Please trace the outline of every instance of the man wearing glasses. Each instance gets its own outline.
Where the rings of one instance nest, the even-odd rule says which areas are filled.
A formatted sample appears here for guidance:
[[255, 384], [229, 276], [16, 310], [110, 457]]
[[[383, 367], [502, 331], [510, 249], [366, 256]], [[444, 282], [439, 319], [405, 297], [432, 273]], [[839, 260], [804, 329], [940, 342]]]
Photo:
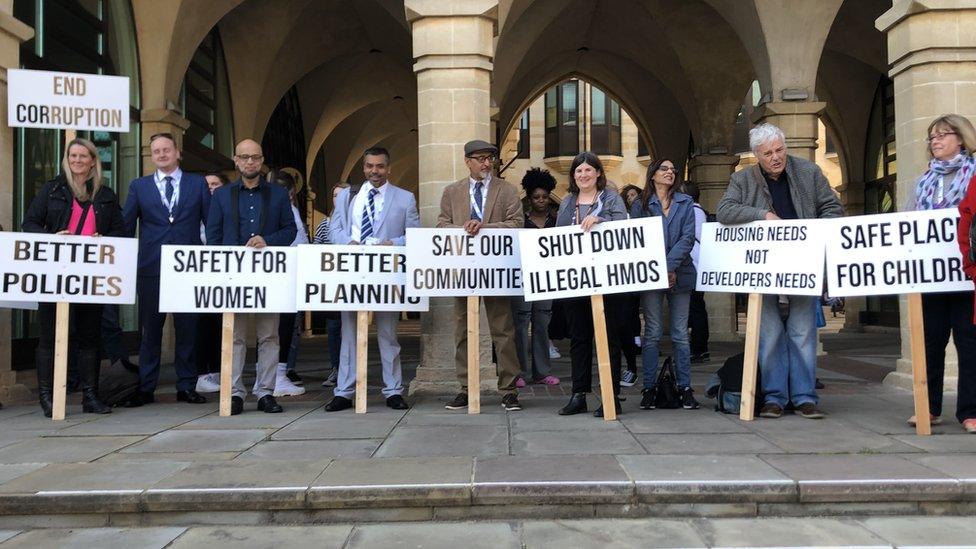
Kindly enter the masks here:
[[[295, 237], [297, 230], [288, 194], [283, 187], [269, 183], [261, 173], [263, 157], [261, 146], [253, 140], [245, 139], [236, 146], [234, 159], [241, 178], [231, 184], [219, 188], [214, 194], [207, 222], [207, 243], [214, 245], [246, 246], [260, 249], [269, 246], [290, 246]], [[257, 342], [257, 377], [253, 391], [258, 400], [258, 410], [268, 413], [279, 413], [283, 411], [273, 396], [279, 352], [278, 329], [278, 315], [274, 313], [254, 313]], [[245, 336], [247, 327], [242, 315], [238, 315], [234, 328], [231, 415], [241, 414], [247, 392], [242, 380], [242, 374], [246, 353]]]
[[[500, 178], [493, 177], [492, 172], [498, 149], [486, 141], [474, 140], [464, 145], [465, 163], [469, 170], [469, 176], [446, 187], [442, 196], [440, 213], [438, 219], [437, 228], [463, 228], [469, 235], [476, 235], [482, 229], [522, 227], [524, 222], [522, 204], [516, 187]], [[498, 364], [498, 389], [503, 394], [502, 405], [508, 411], [521, 410], [515, 381], [521, 371], [517, 356], [510, 297], [487, 297], [483, 300]], [[455, 299], [455, 335], [456, 347], [455, 364], [461, 391], [445, 408], [452, 410], [468, 407], [467, 382], [467, 339], [466, 298]]]

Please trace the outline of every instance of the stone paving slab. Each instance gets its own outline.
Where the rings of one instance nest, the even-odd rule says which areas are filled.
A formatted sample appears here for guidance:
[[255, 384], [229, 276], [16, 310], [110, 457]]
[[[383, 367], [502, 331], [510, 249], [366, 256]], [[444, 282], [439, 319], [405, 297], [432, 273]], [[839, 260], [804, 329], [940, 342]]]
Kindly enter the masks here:
[[320, 402], [287, 402], [282, 398], [280, 402], [285, 412], [275, 414], [261, 413], [243, 413], [239, 415], [227, 417], [220, 417], [216, 410], [210, 413], [178, 425], [176, 428], [182, 430], [192, 429], [213, 430], [221, 430], [234, 429], [239, 430], [262, 429], [279, 429], [288, 425], [316, 409], [322, 407]]
[[124, 450], [123, 453], [161, 453], [224, 452], [244, 451], [258, 442], [267, 438], [273, 431], [269, 429], [251, 429], [247, 430], [170, 430], [150, 437]]
[[382, 438], [387, 437], [400, 421], [405, 412], [397, 411], [370, 412], [365, 414], [355, 414], [351, 409], [342, 412], [326, 413], [322, 411], [313, 411], [292, 422], [272, 435], [272, 440], [296, 440]]
[[721, 455], [674, 455], [664, 456], [648, 455], [644, 456], [618, 456], [617, 459], [634, 483], [638, 500], [649, 503], [673, 501], [794, 501], [797, 496], [796, 482], [755, 456]]
[[426, 457], [422, 458], [398, 458], [367, 460], [342, 459], [334, 461], [312, 485], [306, 499], [312, 507], [336, 507], [442, 505], [468, 505], [471, 499], [474, 459], [466, 457]]
[[[645, 448], [627, 431], [618, 427], [611, 427], [607, 429], [585, 429], [570, 431], [525, 431], [513, 433], [511, 439], [513, 454], [527, 456], [581, 454], [645, 454]], [[587, 418], [601, 422], [610, 423], [598, 418]], [[589, 423], [586, 418], [581, 418], [583, 424]]]
[[347, 549], [391, 547], [455, 548], [462, 544], [465, 549], [520, 549], [519, 537], [509, 523], [499, 523], [468, 522], [460, 523], [438, 524], [435, 529], [426, 524], [367, 525], [356, 528], [346, 545]]
[[920, 450], [915, 447], [892, 438], [862, 429], [835, 416], [830, 416], [820, 420], [809, 420], [793, 414], [787, 414], [778, 419], [767, 419], [759, 418], [751, 422], [746, 422], [749, 429], [789, 453], [854, 453], [863, 452], [886, 453], [908, 453]]
[[858, 522], [871, 532], [899, 547], [939, 545], [945, 547], [972, 547], [976, 542], [976, 521], [971, 517], [872, 517], [859, 519]]
[[215, 547], [231, 546], [237, 549], [264, 549], [274, 547], [342, 547], [348, 538], [353, 528], [351, 525], [329, 525], [331, 526], [284, 527], [264, 526], [258, 527], [236, 526], [231, 528], [225, 527], [205, 527], [191, 528], [171, 544], [167, 549], [195, 549], [208, 546]]
[[620, 421], [627, 429], [636, 434], [703, 434], [726, 433], [750, 433], [749, 429], [736, 416], [714, 412], [708, 404], [715, 401], [705, 400], [699, 410], [663, 410], [638, 411], [632, 414], [624, 414], [620, 416]]
[[822, 547], [839, 546], [880, 547], [889, 548], [891, 545], [856, 522], [851, 520], [823, 518], [786, 518], [773, 520], [753, 519], [717, 519], [698, 522], [699, 528], [709, 545], [721, 547]]
[[235, 458], [235, 461], [259, 459], [273, 461], [283, 461], [334, 458], [370, 458], [384, 440], [381, 438], [370, 439], [312, 440], [286, 440], [282, 441], [274, 440], [260, 442]]
[[160, 527], [156, 528], [100, 528], [78, 529], [49, 529], [24, 532], [2, 544], [4, 549], [15, 548], [34, 549], [48, 547], [57, 547], [61, 549], [91, 549], [95, 547], [137, 547], [141, 549], [152, 549], [165, 547], [173, 540], [182, 534], [186, 529], [182, 527]]
[[12, 464], [19, 463], [55, 463], [88, 462], [110, 453], [117, 451], [139, 441], [141, 437], [135, 436], [103, 436], [99, 437], [45, 437], [22, 441], [0, 448], [0, 463]]
[[625, 503], [633, 498], [633, 483], [613, 456], [605, 455], [585, 455], [575, 456], [557, 455], [553, 456], [507, 456], [492, 458], [478, 458], [475, 463], [473, 494], [473, 504], [570, 504]]
[[385, 441], [374, 455], [378, 457], [408, 457], [429, 456], [486, 457], [509, 454], [509, 439], [507, 429], [501, 427], [485, 426], [459, 427], [441, 426], [433, 427], [404, 427], [396, 429]]
[[523, 547], [530, 549], [556, 547], [571, 547], [579, 549], [604, 549], [611, 547], [623, 549], [664, 548], [703, 548], [707, 546], [691, 521], [683, 520], [650, 520], [632, 521], [610, 520], [557, 520], [555, 521], [526, 521], [522, 527], [522, 539]]
[[28, 464], [0, 465], [0, 485], [7, 482], [20, 477], [45, 466], [43, 463], [30, 463]]
[[903, 435], [891, 437], [912, 447], [933, 453], [965, 453], [972, 454], [976, 453], [976, 436], [963, 432], [956, 434], [944, 434], [921, 437], [914, 435]]
[[656, 434], [636, 435], [637, 439], [650, 454], [709, 454], [718, 451], [728, 454], [754, 454], [783, 453], [784, 450], [764, 438], [754, 433], [738, 434], [719, 433], [715, 434], [696, 434], [676, 433], [674, 434]]
[[18, 530], [0, 530], [0, 544], [7, 540], [15, 536], [21, 532]]

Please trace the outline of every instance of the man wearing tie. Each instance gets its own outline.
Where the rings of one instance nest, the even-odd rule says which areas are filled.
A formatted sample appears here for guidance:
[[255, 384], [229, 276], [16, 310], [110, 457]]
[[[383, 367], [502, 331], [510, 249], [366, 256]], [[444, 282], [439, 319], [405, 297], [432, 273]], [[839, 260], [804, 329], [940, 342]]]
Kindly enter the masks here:
[[[374, 147], [363, 154], [363, 167], [366, 180], [355, 195], [351, 195], [351, 188], [342, 189], [337, 197], [329, 231], [331, 243], [341, 245], [404, 245], [406, 228], [419, 227], [419, 216], [414, 194], [395, 186], [387, 180], [389, 175], [390, 155], [386, 148]], [[400, 410], [409, 409], [402, 396], [403, 390], [399, 343], [395, 334], [400, 312], [376, 312], [374, 316], [383, 370], [384, 387], [383, 392], [388, 407]], [[338, 377], [333, 399], [324, 407], [327, 413], [351, 408], [355, 387], [355, 361], [357, 346], [356, 311], [341, 311], [342, 338]]]
[[[522, 228], [524, 221], [523, 208], [517, 189], [504, 179], [492, 177], [492, 167], [498, 151], [496, 147], [482, 140], [473, 140], [464, 145], [465, 163], [469, 170], [469, 176], [446, 187], [443, 192], [437, 228], [463, 228], [469, 235], [476, 235], [481, 229], [504, 228]], [[492, 340], [497, 354], [498, 378], [498, 390], [503, 394], [502, 405], [508, 411], [520, 410], [516, 382], [521, 370], [517, 356], [510, 297], [501, 296], [489, 297], [483, 298]], [[467, 382], [467, 318], [466, 297], [455, 298], [455, 338], [456, 344], [455, 365], [461, 391], [445, 408], [452, 410], [468, 407]]]
[[[206, 181], [202, 176], [182, 172], [179, 166], [180, 152], [171, 133], [161, 133], [150, 137], [151, 160], [157, 168], [153, 174], [132, 180], [122, 214], [129, 236], [135, 236], [137, 221], [139, 226], [138, 276], [137, 281], [140, 332], [139, 371], [140, 382], [139, 391], [126, 403], [126, 407], [136, 407], [153, 402], [159, 376], [162, 334], [166, 313], [159, 313], [161, 245], [201, 245], [200, 223], [206, 223], [211, 197]], [[175, 367], [177, 375], [177, 400], [196, 404], [205, 403], [206, 399], [195, 391], [196, 380], [195, 351], [196, 314], [173, 314], [175, 333]]]

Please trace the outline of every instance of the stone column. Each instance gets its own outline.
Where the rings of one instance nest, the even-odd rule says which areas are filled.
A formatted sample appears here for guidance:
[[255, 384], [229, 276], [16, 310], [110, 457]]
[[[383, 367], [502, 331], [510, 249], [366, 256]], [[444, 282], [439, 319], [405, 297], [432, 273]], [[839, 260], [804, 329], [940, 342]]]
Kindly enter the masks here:
[[190, 121], [183, 117], [180, 113], [166, 109], [143, 109], [140, 114], [142, 146], [141, 150], [143, 173], [147, 175], [153, 172], [155, 168], [151, 161], [149, 142], [151, 136], [161, 133], [169, 133], [174, 136], [178, 148], [182, 150], [184, 132], [190, 125]]
[[[443, 188], [469, 174], [463, 160], [463, 144], [472, 139], [492, 140], [490, 88], [494, 49], [494, 27], [497, 21], [497, 0], [405, 0], [406, 19], [412, 26], [413, 50], [418, 87], [419, 203], [422, 226], [435, 226]], [[444, 394], [456, 392], [459, 388], [455, 372], [453, 298], [431, 300], [429, 312], [422, 315], [421, 359], [415, 379], [410, 386], [410, 393]], [[482, 315], [481, 359], [483, 388], [495, 386], [495, 373], [491, 365], [491, 345], [484, 331], [488, 323]]]
[[[707, 211], [714, 212], [729, 183], [730, 177], [739, 161], [739, 155], [717, 154], [701, 154], [692, 157], [689, 162], [689, 179], [698, 185], [701, 192], [700, 203]], [[737, 341], [737, 317], [735, 307], [734, 294], [718, 293], [705, 293], [706, 308], [709, 314], [709, 323], [710, 341]]]
[[[14, 180], [13, 173], [14, 156], [13, 143], [13, 129], [7, 126], [7, 68], [19, 68], [20, 44], [35, 35], [33, 29], [13, 17], [11, 2], [2, 2], [0, 6], [0, 225], [8, 231], [13, 229]], [[11, 314], [9, 309], [0, 309], [0, 402], [8, 402], [12, 400], [29, 400], [31, 391], [17, 378], [17, 374], [12, 368], [12, 347]]]
[[819, 116], [827, 105], [823, 102], [816, 102], [799, 101], [795, 102], [773, 102], [760, 105], [753, 114], [753, 120], [755, 124], [764, 123], [770, 123], [782, 129], [786, 136], [786, 143], [790, 154], [815, 162], [819, 129]]
[[[940, 114], [956, 113], [976, 121], [976, 35], [969, 30], [976, 27], [976, 3], [965, 0], [899, 0], [876, 21], [876, 27], [887, 33], [890, 76], [894, 82], [896, 135], [898, 164], [897, 187], [897, 204], [904, 204], [907, 194], [913, 189], [915, 180], [926, 168], [928, 160], [925, 143], [927, 126]], [[885, 378], [885, 383], [911, 388], [911, 368], [906, 299], [900, 301], [901, 317], [902, 357], [897, 363], [897, 370]], [[945, 388], [952, 391], [956, 388], [958, 371], [954, 345], [950, 343], [946, 352]]]

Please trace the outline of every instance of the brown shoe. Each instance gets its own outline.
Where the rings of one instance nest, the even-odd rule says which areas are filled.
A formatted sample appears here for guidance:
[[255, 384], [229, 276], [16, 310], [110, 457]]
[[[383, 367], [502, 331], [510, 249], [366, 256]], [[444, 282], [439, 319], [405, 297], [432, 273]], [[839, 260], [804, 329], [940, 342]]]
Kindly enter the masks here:
[[801, 404], [797, 408], [797, 412], [803, 417], [809, 419], [822, 419], [825, 415], [822, 411], [817, 408], [815, 404], [811, 402]]
[[[934, 416], [930, 415], [930, 425], [942, 425], [942, 420], [941, 416]], [[917, 422], [915, 415], [912, 415], [907, 421], [908, 424], [912, 426], [916, 426]]]
[[759, 415], [760, 417], [774, 419], [782, 417], [783, 410], [780, 406], [774, 403], [766, 403], [762, 408]]

